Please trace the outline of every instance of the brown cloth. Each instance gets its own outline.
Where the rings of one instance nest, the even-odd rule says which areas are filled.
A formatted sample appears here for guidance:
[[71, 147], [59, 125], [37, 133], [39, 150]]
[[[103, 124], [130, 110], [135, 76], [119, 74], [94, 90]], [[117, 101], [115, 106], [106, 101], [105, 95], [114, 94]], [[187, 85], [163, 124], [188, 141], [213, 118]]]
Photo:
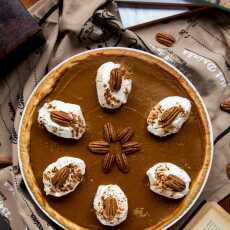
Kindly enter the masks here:
[[[46, 40], [46, 44], [39, 48], [6, 76], [0, 77], [0, 156], [13, 156], [13, 166], [0, 170], [0, 214], [4, 216], [13, 229], [25, 229], [26, 225], [30, 229], [57, 229], [38, 209], [31, 200], [22, 180], [18, 164], [17, 147], [18, 126], [26, 102], [33, 89], [46, 73], [63, 60], [73, 55], [89, 49], [112, 46], [122, 46], [145, 50], [163, 58], [177, 67], [193, 82], [203, 98], [206, 105], [212, 121], [215, 143], [214, 159], [210, 176], [208, 182], [202, 195], [202, 199], [218, 201], [230, 193], [230, 183], [225, 172], [226, 165], [230, 160], [230, 115], [219, 110], [219, 103], [226, 98], [230, 98], [229, 82], [230, 78], [230, 16], [220, 11], [215, 10], [191, 16], [185, 19], [179, 19], [164, 23], [156, 24], [132, 31], [123, 29], [121, 24], [118, 20], [116, 6], [113, 2], [102, 0], [66, 0], [62, 1], [54, 0], [41, 0], [29, 10], [34, 18], [38, 20], [43, 30]], [[172, 48], [166, 49], [155, 41], [155, 32], [165, 32], [173, 34], [178, 42]]]

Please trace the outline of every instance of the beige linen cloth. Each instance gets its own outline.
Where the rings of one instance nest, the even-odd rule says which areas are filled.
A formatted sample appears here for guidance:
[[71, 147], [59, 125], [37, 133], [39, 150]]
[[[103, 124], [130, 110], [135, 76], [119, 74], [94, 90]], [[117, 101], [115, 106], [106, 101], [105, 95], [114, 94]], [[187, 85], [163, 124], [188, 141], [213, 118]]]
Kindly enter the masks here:
[[[0, 154], [12, 156], [14, 164], [0, 171], [0, 213], [10, 225], [14, 229], [58, 229], [38, 209], [31, 199], [22, 180], [18, 164], [17, 151], [17, 138], [19, 122], [26, 102], [33, 89], [46, 73], [63, 60], [73, 55], [89, 49], [112, 46], [122, 46], [145, 50], [163, 58], [177, 67], [193, 82], [203, 98], [211, 118], [214, 133], [215, 145], [214, 159], [210, 176], [208, 182], [202, 195], [202, 199], [218, 201], [230, 193], [230, 183], [225, 172], [226, 165], [230, 160], [230, 114], [220, 111], [219, 104], [226, 98], [230, 98], [230, 90], [229, 86], [230, 76], [230, 15], [216, 10], [205, 12], [182, 19], [173, 20], [169, 22], [155, 24], [133, 31], [123, 29], [118, 19], [116, 6], [112, 1], [98, 0], [66, 0], [62, 1], [54, 0], [41, 0], [30, 9], [31, 14], [38, 20], [43, 30], [46, 42], [6, 76], [1, 76], [0, 81]], [[172, 48], [166, 49], [155, 41], [154, 37], [156, 32], [169, 32], [176, 38], [177, 42]]]

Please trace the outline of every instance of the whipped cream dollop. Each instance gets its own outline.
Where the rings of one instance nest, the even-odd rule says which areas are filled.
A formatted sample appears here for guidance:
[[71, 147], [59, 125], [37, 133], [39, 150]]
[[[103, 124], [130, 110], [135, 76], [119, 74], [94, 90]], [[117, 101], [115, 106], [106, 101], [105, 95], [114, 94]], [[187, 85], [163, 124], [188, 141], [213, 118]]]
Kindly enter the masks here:
[[115, 226], [121, 223], [126, 220], [128, 212], [128, 201], [126, 196], [119, 186], [110, 184], [111, 185], [100, 185], [97, 190], [94, 200], [94, 203], [93, 203], [97, 218], [100, 222], [101, 224], [109, 226]]
[[[150, 185], [150, 189], [154, 192], [160, 195], [170, 198], [174, 199], [178, 199], [184, 197], [189, 191], [189, 187], [191, 180], [190, 176], [181, 168], [174, 164], [165, 162], [162, 162], [155, 165], [149, 169], [146, 173], [149, 179]], [[183, 180], [184, 185], [181, 188], [181, 183]], [[177, 180], [173, 181], [174, 178], [175, 180], [175, 175]], [[179, 181], [178, 183], [178, 179], [179, 177]]]
[[169, 96], [171, 97], [167, 97], [162, 100], [156, 105], [153, 108], [150, 112], [147, 119], [147, 130], [151, 133], [157, 136], [163, 137], [178, 132], [184, 123], [188, 118], [191, 110], [191, 102], [186, 98], [181, 97], [177, 96]]
[[74, 191], [81, 181], [82, 181], [86, 166], [84, 161], [78, 158], [65, 156], [58, 159], [57, 161], [50, 164], [46, 168], [43, 173], [43, 178], [44, 190], [46, 194], [47, 195], [51, 195], [56, 197], [60, 197], [66, 195], [71, 192]]
[[57, 100], [53, 100], [53, 101], [46, 103], [39, 109], [38, 116], [38, 121], [41, 126], [45, 127], [46, 130], [51, 133], [57, 136], [65, 138], [79, 139], [82, 137], [86, 130], [86, 125], [85, 120], [80, 107], [79, 105], [67, 103]]
[[132, 87], [132, 80], [128, 78], [127, 74], [122, 75], [122, 79], [120, 87], [120, 89], [116, 90], [112, 90], [109, 81], [110, 83], [111, 72], [112, 70], [121, 68], [120, 64], [116, 64], [112, 62], [106, 62], [99, 67], [97, 71], [96, 82], [97, 95], [99, 103], [100, 103], [101, 107], [110, 109], [114, 109], [118, 108], [123, 104], [127, 103], [128, 97], [131, 91]]

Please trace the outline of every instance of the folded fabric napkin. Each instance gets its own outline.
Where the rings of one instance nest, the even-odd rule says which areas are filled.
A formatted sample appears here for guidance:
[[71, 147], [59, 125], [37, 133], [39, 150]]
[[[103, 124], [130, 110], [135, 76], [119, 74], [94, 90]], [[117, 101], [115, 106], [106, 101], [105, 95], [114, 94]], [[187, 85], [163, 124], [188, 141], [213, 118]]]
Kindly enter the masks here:
[[[19, 59], [25, 57], [26, 52], [27, 53], [35, 47], [38, 47], [42, 42], [41, 29], [31, 15], [27, 11], [23, 6], [21, 2], [17, 0], [10, 0], [12, 1], [4, 0], [0, 0], [0, 35], [1, 33], [0, 40], [0, 71], [2, 72], [3, 69], [6, 69], [6, 65]], [[16, 54], [18, 59], [13, 58]], [[23, 45], [26, 44], [26, 46]]]
[[[215, 10], [200, 14], [184, 19], [174, 20], [167, 23], [152, 25], [133, 31], [123, 29], [118, 19], [116, 6], [112, 1], [98, 0], [66, 0], [62, 1], [54, 0], [41, 0], [30, 9], [31, 13], [41, 26], [47, 43], [39, 48], [7, 75], [0, 78], [0, 155], [13, 155], [13, 166], [0, 170], [0, 213], [6, 218], [13, 229], [25, 229], [26, 225], [30, 229], [57, 229], [38, 209], [31, 200], [23, 182], [18, 165], [17, 148], [18, 125], [26, 102], [33, 89], [46, 73], [63, 60], [73, 55], [89, 49], [112, 46], [121, 46], [144, 50], [163, 58], [177, 67], [193, 82], [203, 98], [208, 109], [211, 119], [216, 140], [214, 158], [211, 173], [205, 190], [202, 195], [202, 199], [218, 201], [230, 193], [230, 183], [225, 172], [225, 166], [230, 160], [230, 132], [230, 115], [220, 110], [218, 105], [226, 98], [230, 98], [229, 82], [230, 78], [230, 16]], [[170, 32], [176, 39], [175, 45], [168, 50], [154, 40], [156, 32]]]

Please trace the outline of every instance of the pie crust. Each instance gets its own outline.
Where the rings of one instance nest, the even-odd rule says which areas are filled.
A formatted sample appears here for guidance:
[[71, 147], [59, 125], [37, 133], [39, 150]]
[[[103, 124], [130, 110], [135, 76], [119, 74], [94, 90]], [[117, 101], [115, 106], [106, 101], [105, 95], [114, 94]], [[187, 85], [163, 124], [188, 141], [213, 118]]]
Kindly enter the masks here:
[[162, 228], [170, 225], [184, 215], [197, 199], [203, 188], [208, 176], [212, 159], [212, 133], [210, 123], [207, 112], [201, 99], [194, 87], [185, 78], [178, 70], [166, 63], [159, 58], [141, 51], [137, 51], [125, 48], [109, 48], [107, 49], [101, 49], [85, 52], [79, 55], [74, 56], [68, 59], [56, 67], [50, 72], [43, 79], [33, 92], [26, 105], [20, 125], [19, 141], [18, 150], [21, 171], [25, 182], [30, 193], [40, 208], [53, 220], [67, 229], [86, 229], [82, 227], [63, 216], [51, 207], [44, 196], [37, 182], [30, 163], [30, 138], [31, 128], [33, 120], [32, 117], [35, 116], [36, 109], [41, 101], [54, 89], [57, 82], [64, 74], [68, 70], [77, 63], [80, 62], [90, 56], [105, 55], [112, 55], [119, 56], [121, 55], [140, 58], [145, 62], [158, 66], [171, 74], [176, 79], [189, 95], [197, 109], [204, 131], [204, 137], [205, 155], [202, 167], [195, 181], [193, 181], [190, 192], [183, 200], [179, 207], [172, 213], [149, 229]]

